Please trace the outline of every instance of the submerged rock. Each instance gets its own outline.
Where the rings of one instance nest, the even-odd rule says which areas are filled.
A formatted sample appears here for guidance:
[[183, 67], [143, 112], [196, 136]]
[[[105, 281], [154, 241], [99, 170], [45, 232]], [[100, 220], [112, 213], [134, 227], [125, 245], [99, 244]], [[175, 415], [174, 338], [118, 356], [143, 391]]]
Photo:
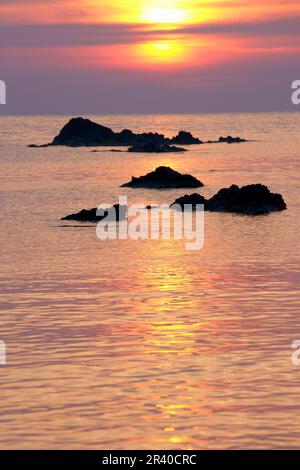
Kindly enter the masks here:
[[185, 204], [190, 204], [194, 207], [198, 204], [204, 204], [206, 210], [214, 212], [226, 212], [249, 215], [261, 215], [276, 211], [281, 211], [287, 208], [286, 204], [280, 194], [271, 193], [267, 186], [260, 184], [247, 185], [249, 186], [240, 187], [233, 185], [229, 188], [223, 188], [215, 195], [211, 199], [207, 200], [202, 196], [198, 194], [188, 195], [182, 197], [176, 200], [170, 207], [176, 204], [183, 208]]
[[[127, 152], [126, 150], [116, 149], [110, 149], [108, 150], [107, 151], [115, 153], [122, 153]], [[95, 149], [90, 151], [92, 152], [90, 153], [102, 153], [106, 151], [106, 150], [99, 150]]]
[[[127, 207], [117, 204], [110, 207], [112, 208], [107, 208], [106, 212], [101, 216], [97, 215], [98, 208], [93, 208], [88, 210], [84, 209], [77, 213], [68, 215], [62, 218], [61, 220], [73, 220], [83, 222], [98, 222], [108, 217], [110, 221], [111, 220], [115, 220], [117, 221], [126, 219]], [[110, 211], [114, 208], [114, 212]]]
[[182, 131], [175, 137], [171, 139], [167, 138], [162, 134], [156, 133], [146, 133], [136, 134], [129, 129], [125, 129], [120, 132], [115, 132], [111, 129], [81, 117], [77, 117], [70, 120], [61, 130], [51, 143], [40, 146], [32, 144], [31, 147], [40, 147], [61, 145], [74, 147], [89, 146], [132, 146], [140, 144], [146, 144], [151, 143], [158, 146], [167, 144], [176, 143], [188, 144], [191, 143], [202, 143], [199, 139], [193, 137], [190, 133]]
[[132, 177], [131, 182], [122, 185], [122, 187], [141, 188], [157, 189], [174, 188], [195, 188], [202, 187], [203, 183], [194, 177], [190, 175], [185, 175], [178, 172], [168, 167], [161, 166], [161, 167], [156, 168], [156, 170], [138, 178]]
[[164, 153], [179, 152], [183, 152], [187, 151], [186, 149], [174, 146], [171, 146], [167, 144], [159, 145], [152, 143], [148, 143], [144, 144], [138, 144], [128, 149], [128, 152], [132, 152], [153, 153]]
[[31, 144], [27, 146], [29, 147], [27, 148], [45, 148], [49, 146], [49, 144], [45, 144], [39, 145], [35, 144]]

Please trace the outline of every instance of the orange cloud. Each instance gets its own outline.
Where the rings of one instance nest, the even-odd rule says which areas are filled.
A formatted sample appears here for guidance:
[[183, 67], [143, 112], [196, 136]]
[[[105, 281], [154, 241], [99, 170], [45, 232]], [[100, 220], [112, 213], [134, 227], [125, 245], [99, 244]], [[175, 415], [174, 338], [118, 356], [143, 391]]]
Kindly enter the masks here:
[[[0, 42], [3, 48], [13, 49], [27, 68], [28, 56], [47, 67], [51, 64], [55, 68], [76, 66], [127, 68], [155, 68], [163, 70], [173, 67], [203, 67], [209, 64], [223, 62], [230, 59], [239, 60], [242, 55], [272, 52], [296, 51], [299, 43], [299, 25], [300, 7], [295, 0], [256, 0], [250, 4], [248, 0], [142, 0], [114, 1], [113, 7], [110, 0], [54, 0], [50, 3], [44, 0], [4, 0], [0, 6], [0, 15], [3, 23], [0, 33]], [[44, 48], [43, 61], [39, 56], [41, 48]]]

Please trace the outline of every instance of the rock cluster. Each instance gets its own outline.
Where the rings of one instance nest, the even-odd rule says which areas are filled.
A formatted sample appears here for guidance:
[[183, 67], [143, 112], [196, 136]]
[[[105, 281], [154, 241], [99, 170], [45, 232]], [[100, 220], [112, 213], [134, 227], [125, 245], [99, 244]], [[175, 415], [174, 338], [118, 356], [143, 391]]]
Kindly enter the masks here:
[[204, 204], [205, 210], [216, 212], [228, 212], [249, 215], [261, 215], [276, 211], [281, 211], [286, 209], [287, 207], [285, 202], [280, 194], [271, 193], [267, 186], [260, 184], [253, 184], [241, 187], [234, 185], [228, 188], [224, 188], [211, 198], [207, 200], [199, 194], [187, 195], [177, 199], [170, 207], [177, 205], [184, 209], [184, 204], [188, 204], [195, 208], [197, 204]]

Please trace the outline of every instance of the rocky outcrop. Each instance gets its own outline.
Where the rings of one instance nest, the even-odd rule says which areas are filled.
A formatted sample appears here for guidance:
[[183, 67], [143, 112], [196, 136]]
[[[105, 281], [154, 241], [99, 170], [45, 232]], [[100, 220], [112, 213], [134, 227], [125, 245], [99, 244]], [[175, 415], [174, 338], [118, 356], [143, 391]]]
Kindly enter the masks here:
[[267, 186], [260, 184], [254, 184], [241, 187], [241, 188], [236, 185], [232, 185], [231, 187], [222, 189], [215, 195], [211, 199], [207, 200], [198, 194], [194, 194], [189, 196], [184, 196], [176, 200], [170, 207], [174, 206], [176, 204], [183, 208], [185, 204], [190, 204], [194, 207], [198, 204], [204, 204], [206, 210], [214, 212], [226, 212], [249, 215], [259, 215], [268, 214], [272, 212], [285, 210], [287, 207], [281, 195], [277, 194], [271, 193]]
[[184, 131], [180, 131], [177, 136], [176, 136], [171, 139], [170, 138], [170, 143], [174, 144], [183, 145], [202, 144], [204, 143], [198, 138], [193, 137], [193, 135], [189, 132]]
[[239, 137], [226, 136], [228, 137], [221, 137], [216, 141], [214, 141], [210, 140], [205, 143], [211, 144], [214, 143], [226, 143], [230, 144], [235, 143], [240, 143], [247, 142], [247, 140]]
[[195, 188], [202, 187], [203, 183], [194, 177], [190, 175], [182, 174], [168, 167], [161, 166], [161, 167], [156, 168], [156, 170], [145, 175], [140, 177], [132, 177], [132, 180], [128, 183], [122, 185], [122, 187], [141, 188], [157, 189], [178, 188]]
[[183, 152], [188, 151], [185, 149], [180, 147], [172, 146], [167, 144], [159, 145], [152, 143], [147, 143], [145, 144], [138, 144], [128, 149], [128, 152], [153, 153], [166, 153], [179, 152]]
[[246, 142], [246, 139], [243, 139], [239, 137], [233, 137], [229, 135], [230, 136], [224, 137], [220, 137], [218, 141], [220, 143], [226, 143], [230, 144], [235, 143], [239, 143]]
[[[80, 147], [85, 146], [89, 147], [98, 146], [121, 146], [130, 147], [140, 145], [153, 144], [157, 146], [170, 145], [182, 145], [203, 144], [204, 142], [198, 138], [193, 136], [190, 132], [181, 131], [175, 136], [171, 138], [167, 138], [163, 134], [155, 133], [146, 133], [136, 134], [129, 129], [125, 129], [120, 132], [115, 132], [111, 129], [96, 123], [88, 119], [77, 117], [70, 120], [61, 130], [51, 143], [42, 145], [30, 144], [29, 147], [34, 148], [63, 145], [73, 147]], [[246, 142], [246, 140], [239, 137], [226, 136], [228, 137], [221, 137], [216, 141], [209, 141], [205, 143], [237, 143]]]
[[189, 206], [193, 209], [191, 210], [196, 210], [198, 204], [199, 205], [205, 205], [207, 202], [205, 198], [202, 195], [195, 193], [194, 194], [188, 195], [183, 196], [175, 200], [175, 202], [169, 207], [174, 208], [177, 206], [177, 208], [185, 209], [185, 206]]
[[190, 133], [182, 131], [175, 137], [171, 139], [167, 138], [162, 134], [156, 133], [146, 133], [136, 134], [129, 129], [125, 129], [120, 132], [115, 132], [109, 128], [93, 122], [90, 120], [79, 117], [73, 118], [63, 127], [59, 133], [50, 144], [39, 146], [31, 143], [30, 147], [39, 147], [63, 145], [72, 147], [93, 146], [133, 146], [141, 144], [143, 145], [151, 143], [158, 146], [167, 144], [180, 143], [184, 144], [195, 143], [202, 143], [199, 139], [193, 137]]
[[[108, 209], [107, 207], [107, 211], [101, 216], [97, 215], [98, 208], [89, 209], [89, 210], [84, 209], [77, 213], [71, 214], [64, 217], [60, 220], [73, 220], [83, 222], [99, 222], [108, 217], [110, 221], [111, 220], [115, 220], [117, 221], [126, 219], [127, 207], [117, 204]], [[114, 211], [110, 212], [113, 207]]]
[[287, 207], [281, 195], [272, 193], [267, 186], [260, 184], [252, 184], [240, 188], [236, 185], [233, 185], [229, 188], [222, 189], [207, 202], [207, 210], [218, 212], [231, 212], [252, 215], [256, 215], [267, 214], [271, 212], [285, 210]]

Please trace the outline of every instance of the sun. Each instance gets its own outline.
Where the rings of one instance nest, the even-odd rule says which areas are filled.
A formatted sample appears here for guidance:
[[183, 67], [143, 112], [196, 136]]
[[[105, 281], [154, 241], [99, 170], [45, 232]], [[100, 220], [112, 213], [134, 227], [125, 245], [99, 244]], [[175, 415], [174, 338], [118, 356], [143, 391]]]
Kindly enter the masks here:
[[150, 23], [162, 23], [166, 24], [175, 23], [184, 23], [187, 19], [187, 14], [184, 10], [177, 8], [170, 8], [158, 7], [156, 8], [149, 8], [145, 9], [143, 16], [146, 21]]

